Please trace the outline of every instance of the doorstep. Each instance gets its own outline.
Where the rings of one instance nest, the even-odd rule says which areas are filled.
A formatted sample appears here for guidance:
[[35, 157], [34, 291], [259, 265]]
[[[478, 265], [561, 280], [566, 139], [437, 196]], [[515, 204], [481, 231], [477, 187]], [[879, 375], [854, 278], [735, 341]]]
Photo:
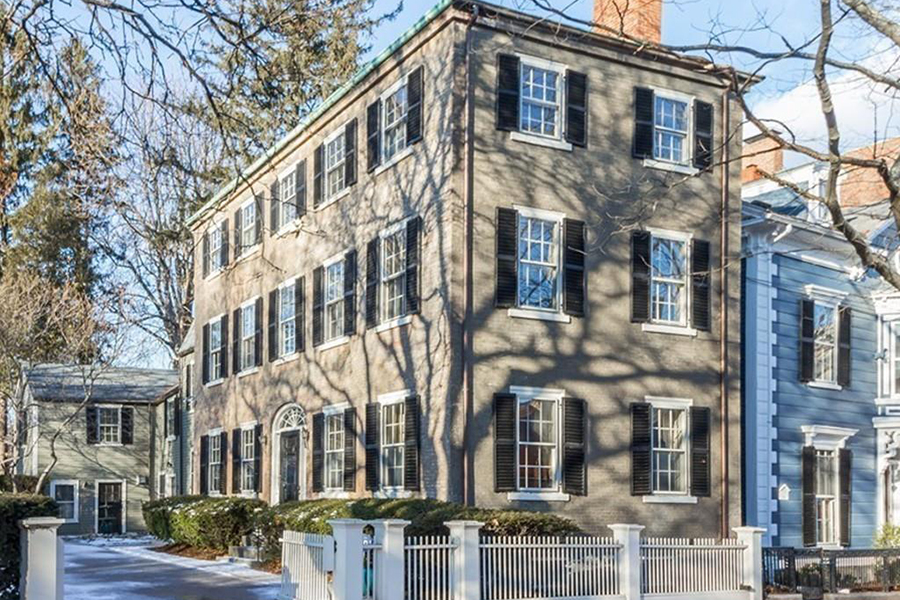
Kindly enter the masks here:
[[900, 600], [900, 592], [849, 592], [845, 593], [827, 593], [823, 595], [823, 600]]

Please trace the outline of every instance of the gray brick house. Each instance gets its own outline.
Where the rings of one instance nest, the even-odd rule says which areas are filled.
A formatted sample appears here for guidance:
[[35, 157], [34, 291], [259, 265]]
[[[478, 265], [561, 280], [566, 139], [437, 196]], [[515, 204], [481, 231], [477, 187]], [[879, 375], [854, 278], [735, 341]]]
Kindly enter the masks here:
[[485, 506], [553, 510], [597, 531], [613, 522], [642, 522], [655, 535], [713, 535], [740, 520], [739, 284], [740, 165], [728, 158], [740, 156], [739, 115], [728, 95], [730, 73], [699, 59], [667, 55], [620, 39], [554, 24], [487, 3], [443, 1], [190, 219], [197, 251], [195, 319], [198, 374], [193, 392], [194, 484], [199, 493], [252, 495], [274, 502], [321, 497], [430, 497]]

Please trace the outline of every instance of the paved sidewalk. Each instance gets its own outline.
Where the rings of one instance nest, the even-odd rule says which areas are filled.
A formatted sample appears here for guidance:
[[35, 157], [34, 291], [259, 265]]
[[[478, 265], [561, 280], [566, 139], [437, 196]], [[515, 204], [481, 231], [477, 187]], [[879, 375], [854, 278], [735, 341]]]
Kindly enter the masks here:
[[65, 585], [65, 600], [276, 600], [279, 577], [249, 569], [245, 566], [177, 557], [152, 551], [146, 546], [106, 544], [70, 538], [65, 545], [66, 564]]

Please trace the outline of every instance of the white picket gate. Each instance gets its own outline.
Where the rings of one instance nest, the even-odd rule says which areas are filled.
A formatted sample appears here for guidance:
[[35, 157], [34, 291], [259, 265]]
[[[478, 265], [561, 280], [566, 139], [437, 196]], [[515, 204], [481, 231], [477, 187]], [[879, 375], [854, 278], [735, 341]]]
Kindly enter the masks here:
[[735, 539], [641, 538], [642, 594], [664, 594], [668, 595], [710, 592], [740, 592], [743, 584], [743, 557], [746, 546]]
[[407, 537], [404, 550], [405, 558], [405, 587], [407, 600], [454, 600], [453, 582], [453, 555], [457, 545], [455, 541], [448, 536]]
[[282, 539], [282, 574], [279, 600], [330, 600], [328, 573], [334, 570], [334, 560], [335, 546], [333, 538], [329, 536], [288, 531], [284, 531]]

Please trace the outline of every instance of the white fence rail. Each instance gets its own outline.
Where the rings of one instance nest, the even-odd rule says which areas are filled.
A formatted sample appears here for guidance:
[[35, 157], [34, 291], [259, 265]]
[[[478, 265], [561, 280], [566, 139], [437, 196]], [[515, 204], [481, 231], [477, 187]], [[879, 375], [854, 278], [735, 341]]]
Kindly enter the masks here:
[[328, 572], [333, 571], [335, 546], [333, 538], [329, 536], [302, 533], [291, 531], [285, 531], [282, 540], [282, 576], [279, 600], [330, 600]]
[[362, 598], [365, 600], [374, 600], [376, 597], [376, 579], [378, 575], [376, 565], [376, 552], [380, 550], [381, 546], [367, 541], [363, 545], [363, 591]]
[[615, 596], [619, 594], [618, 575], [618, 557], [621, 546], [611, 538], [587, 537], [504, 537], [482, 537], [481, 554], [482, 600], [518, 600]]
[[746, 546], [735, 539], [642, 538], [641, 542], [642, 594], [680, 594], [710, 592], [741, 591], [743, 583], [743, 557]]
[[407, 600], [454, 600], [453, 577], [453, 555], [457, 545], [449, 536], [422, 536], [407, 538], [405, 546], [405, 587]]

